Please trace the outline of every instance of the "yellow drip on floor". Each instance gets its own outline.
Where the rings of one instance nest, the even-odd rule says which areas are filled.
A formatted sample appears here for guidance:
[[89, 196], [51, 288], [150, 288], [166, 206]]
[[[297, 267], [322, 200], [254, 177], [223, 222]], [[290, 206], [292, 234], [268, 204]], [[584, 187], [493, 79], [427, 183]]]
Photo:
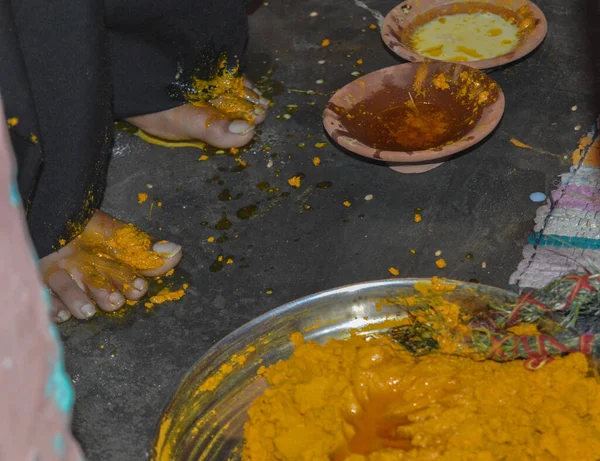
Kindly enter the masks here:
[[143, 131], [138, 129], [135, 133], [135, 135], [144, 141], [152, 144], [170, 148], [191, 147], [197, 148], [203, 150], [206, 148], [206, 143], [199, 141], [171, 141], [162, 139], [151, 135]]

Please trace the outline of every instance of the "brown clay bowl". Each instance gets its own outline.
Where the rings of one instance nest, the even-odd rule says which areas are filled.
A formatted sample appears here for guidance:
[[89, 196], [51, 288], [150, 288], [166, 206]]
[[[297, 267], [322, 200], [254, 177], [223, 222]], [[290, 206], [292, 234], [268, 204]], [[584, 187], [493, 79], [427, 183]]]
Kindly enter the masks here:
[[[437, 61], [422, 63], [408, 63], [385, 68], [359, 78], [337, 91], [328, 104], [324, 113], [324, 128], [337, 144], [351, 152], [370, 159], [385, 162], [396, 171], [404, 173], [421, 173], [437, 167], [454, 155], [478, 143], [494, 130], [501, 118], [505, 107], [505, 100], [502, 90], [490, 77], [478, 70], [462, 64]], [[441, 107], [446, 114], [456, 115], [458, 131], [451, 132], [443, 144], [419, 150], [405, 150], [379, 146], [364, 126], [375, 127], [382, 123], [380, 115], [391, 107], [395, 109], [409, 103], [412, 93], [418, 107], [435, 102], [435, 107]], [[406, 131], [402, 125], [404, 119], [400, 117], [392, 119], [402, 130], [393, 132], [394, 137], [398, 134], [413, 136], [412, 124]], [[361, 113], [360, 109], [371, 102], [383, 100], [381, 106], [372, 112]], [[440, 75], [444, 76], [448, 89], [438, 89], [435, 84]], [[427, 136], [435, 127], [426, 123], [419, 136]], [[379, 138], [388, 146], [387, 131]], [[486, 103], [479, 103], [483, 93], [488, 96]], [[420, 97], [415, 90], [417, 81], [422, 92]]]
[[478, 69], [488, 69], [505, 65], [526, 56], [541, 44], [547, 34], [548, 26], [546, 18], [540, 8], [528, 0], [406, 0], [390, 11], [386, 17], [381, 31], [382, 39], [389, 49], [407, 61], [420, 62], [431, 59], [421, 55], [411, 48], [410, 41], [414, 29], [442, 15], [467, 12], [471, 8], [483, 8], [492, 12], [508, 11], [517, 20], [529, 18], [531, 25], [521, 33], [520, 41], [512, 51], [504, 55], [491, 59], [463, 62]]

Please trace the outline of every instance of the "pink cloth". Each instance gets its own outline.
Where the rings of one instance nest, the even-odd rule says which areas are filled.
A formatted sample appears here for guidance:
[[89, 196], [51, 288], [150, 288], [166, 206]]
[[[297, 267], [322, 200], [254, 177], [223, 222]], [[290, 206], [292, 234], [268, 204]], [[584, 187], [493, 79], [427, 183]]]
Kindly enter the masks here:
[[72, 461], [82, 459], [81, 451], [70, 430], [72, 408], [74, 396], [71, 382], [64, 369], [61, 345], [56, 329], [50, 320], [48, 297], [36, 267], [34, 250], [29, 237], [16, 183], [16, 165], [2, 105], [0, 100], [0, 278], [3, 288], [3, 317], [0, 323], [0, 461]]

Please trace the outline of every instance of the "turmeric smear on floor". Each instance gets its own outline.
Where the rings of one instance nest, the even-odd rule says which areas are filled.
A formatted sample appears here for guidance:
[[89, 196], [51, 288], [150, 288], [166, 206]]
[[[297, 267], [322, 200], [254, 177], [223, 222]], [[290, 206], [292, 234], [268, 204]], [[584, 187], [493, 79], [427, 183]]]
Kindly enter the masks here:
[[511, 137], [510, 142], [517, 147], [527, 149], [532, 149], [532, 147], [514, 138], [512, 138]]

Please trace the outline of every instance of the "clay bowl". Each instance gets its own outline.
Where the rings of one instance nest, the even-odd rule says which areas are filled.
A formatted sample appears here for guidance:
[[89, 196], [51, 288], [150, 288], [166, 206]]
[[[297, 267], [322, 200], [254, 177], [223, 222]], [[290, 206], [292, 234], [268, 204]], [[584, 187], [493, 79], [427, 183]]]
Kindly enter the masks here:
[[519, 42], [513, 50], [504, 55], [490, 59], [463, 62], [478, 69], [488, 69], [505, 65], [526, 56], [541, 44], [547, 34], [548, 26], [546, 18], [540, 8], [528, 0], [479, 0], [475, 1], [463, 0], [406, 0], [389, 12], [385, 19], [381, 31], [382, 39], [389, 49], [399, 56], [408, 61], [419, 62], [430, 59], [421, 55], [411, 48], [410, 39], [414, 29], [442, 15], [471, 12], [476, 9], [494, 12], [503, 16], [507, 14], [515, 19], [518, 24], [526, 19], [529, 26], [523, 29]]
[[[408, 63], [385, 68], [359, 78], [337, 91], [328, 104], [324, 113], [324, 128], [337, 144], [351, 152], [370, 159], [385, 162], [395, 171], [403, 173], [422, 173], [437, 167], [454, 155], [478, 143], [494, 130], [501, 118], [505, 107], [505, 98], [499, 86], [483, 72], [462, 64], [437, 61], [422, 63]], [[435, 128], [443, 125], [425, 120], [424, 126], [415, 130], [409, 116], [391, 114], [390, 109], [404, 111], [406, 106], [411, 104], [411, 98], [418, 107], [435, 107], [453, 119], [453, 130], [430, 142], [443, 141], [439, 144], [421, 148], [408, 149], [401, 146], [422, 144], [420, 138], [426, 139]], [[403, 137], [413, 138], [417, 135], [416, 142], [403, 143]], [[447, 85], [446, 89], [438, 88], [441, 76]], [[394, 131], [383, 127], [391, 121], [394, 125]], [[379, 125], [383, 126], [381, 132], [376, 132]], [[370, 109], [362, 112], [365, 106]], [[386, 118], [381, 116], [387, 112]]]

